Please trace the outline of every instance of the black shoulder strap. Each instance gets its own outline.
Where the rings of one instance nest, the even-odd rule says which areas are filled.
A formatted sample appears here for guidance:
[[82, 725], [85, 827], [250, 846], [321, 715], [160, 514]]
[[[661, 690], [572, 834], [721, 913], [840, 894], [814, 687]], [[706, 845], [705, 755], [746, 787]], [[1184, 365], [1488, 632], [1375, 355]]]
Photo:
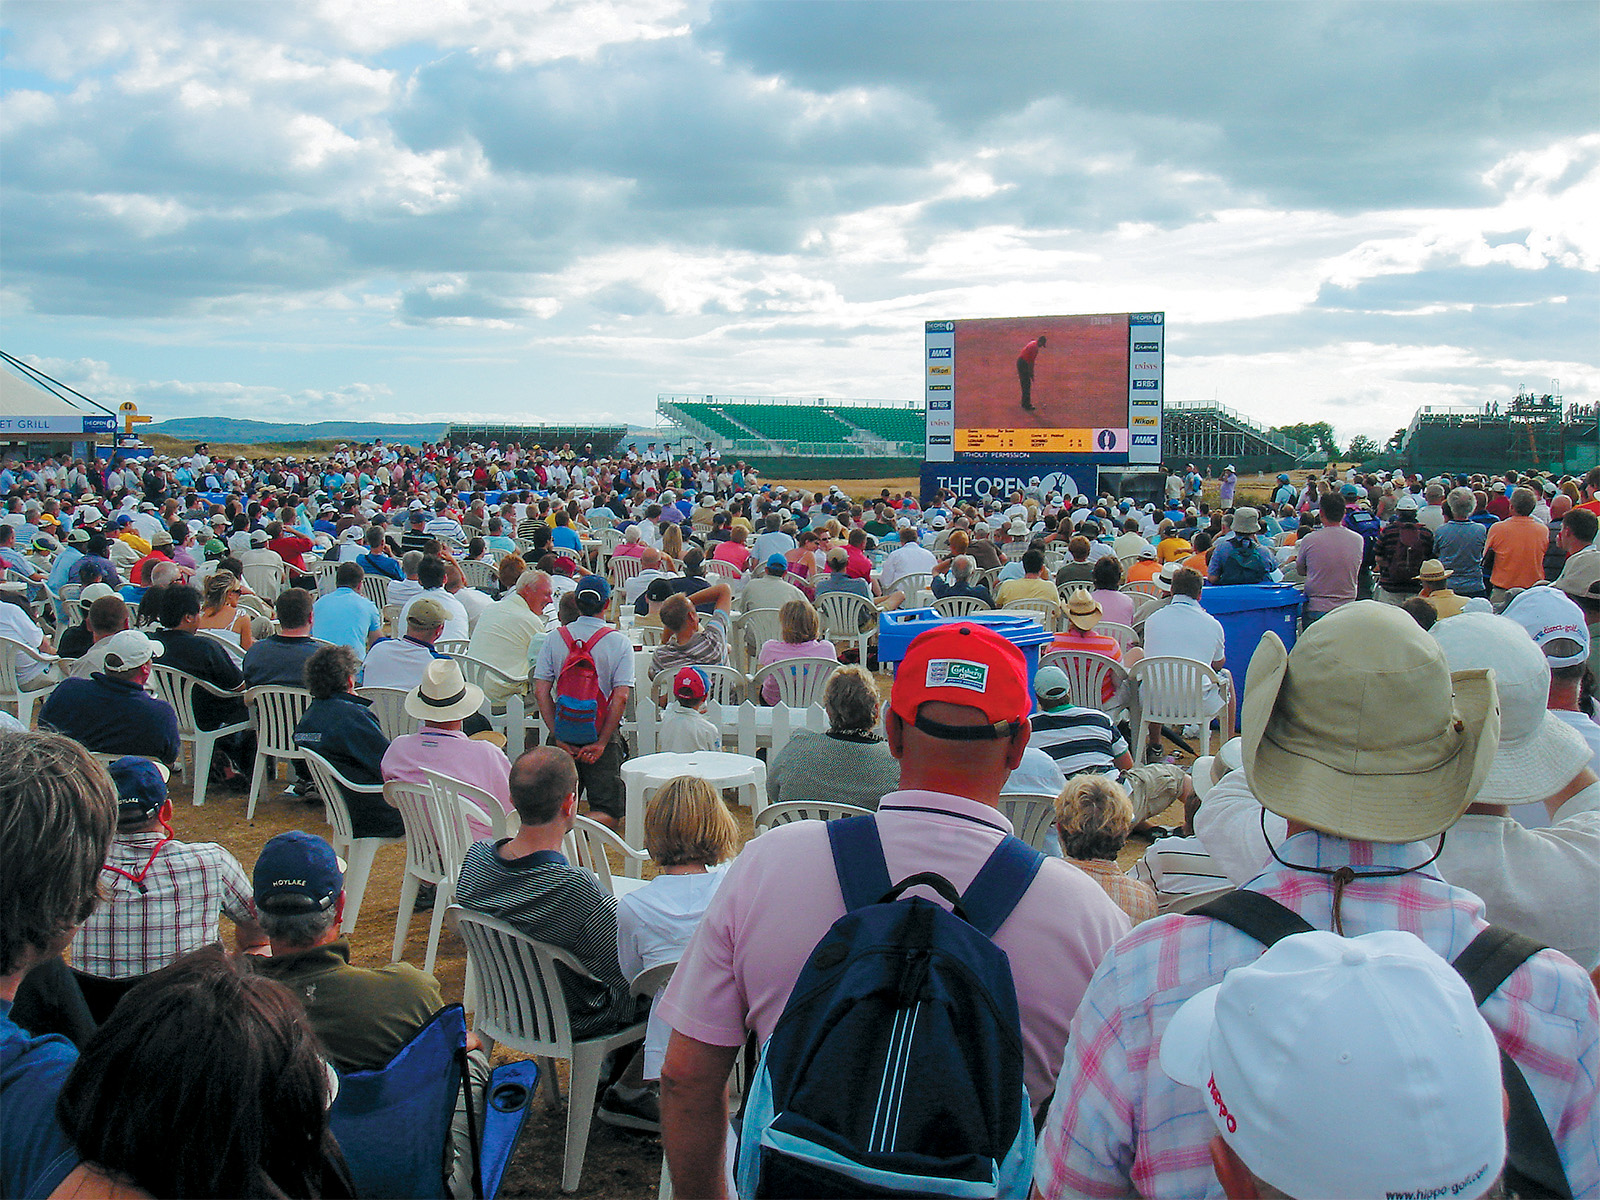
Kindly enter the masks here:
[[[1572, 1192], [1547, 1122], [1519, 1066], [1503, 1050], [1501, 1054], [1502, 1079], [1509, 1103], [1505, 1181], [1508, 1192], [1523, 1197], [1547, 1197], [1570, 1200]], [[1451, 964], [1471, 989], [1476, 1003], [1481, 1006], [1526, 960], [1547, 947], [1535, 940], [1492, 924], [1479, 933]]]
[[1312, 931], [1315, 927], [1291, 910], [1268, 896], [1248, 890], [1235, 890], [1190, 910], [1189, 915], [1208, 917], [1231, 926], [1269, 947], [1286, 936]]

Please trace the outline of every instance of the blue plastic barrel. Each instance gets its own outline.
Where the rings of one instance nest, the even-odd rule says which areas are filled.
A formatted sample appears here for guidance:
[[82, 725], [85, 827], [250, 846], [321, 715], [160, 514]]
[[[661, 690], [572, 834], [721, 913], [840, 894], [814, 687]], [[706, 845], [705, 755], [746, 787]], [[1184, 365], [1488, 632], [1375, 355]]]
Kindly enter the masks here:
[[1238, 711], [1242, 712], [1242, 701], [1250, 660], [1263, 636], [1269, 631], [1277, 634], [1287, 649], [1294, 646], [1298, 621], [1304, 598], [1300, 587], [1280, 584], [1240, 584], [1236, 585], [1208, 585], [1202, 589], [1200, 601], [1202, 607], [1216, 617], [1225, 630], [1226, 664], [1232, 676], [1240, 702]]
[[896, 669], [906, 655], [910, 643], [920, 634], [935, 627], [966, 622], [985, 625], [1018, 647], [1026, 659], [1029, 696], [1033, 698], [1033, 688], [1041, 647], [1049, 644], [1054, 637], [1037, 622], [1013, 614], [998, 612], [977, 613], [962, 617], [945, 617], [930, 608], [893, 610], [880, 614], [878, 655], [880, 664], [894, 663]]

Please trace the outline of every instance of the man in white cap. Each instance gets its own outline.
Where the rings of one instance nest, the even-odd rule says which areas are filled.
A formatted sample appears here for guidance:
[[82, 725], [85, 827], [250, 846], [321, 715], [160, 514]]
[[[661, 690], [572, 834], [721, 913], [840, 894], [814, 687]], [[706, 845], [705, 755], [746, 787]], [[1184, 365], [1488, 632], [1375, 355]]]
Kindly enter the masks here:
[[1546, 707], [1551, 673], [1547, 659], [1516, 621], [1486, 613], [1465, 613], [1435, 626], [1433, 634], [1453, 671], [1492, 669], [1500, 705], [1500, 734], [1497, 754], [1472, 805], [1450, 830], [1437, 864], [1443, 878], [1482, 897], [1488, 919], [1563, 951], [1589, 971], [1600, 965], [1600, 778], [1590, 767], [1592, 751], [1583, 737]]
[[1600, 726], [1589, 714], [1594, 700], [1584, 701], [1582, 694], [1588, 659], [1592, 651], [1591, 636], [1582, 608], [1565, 593], [1555, 587], [1536, 587], [1525, 590], [1507, 606], [1503, 615], [1521, 624], [1546, 657], [1551, 675], [1547, 706], [1554, 715], [1583, 736], [1591, 751], [1591, 768], [1600, 776]]
[[[1235, 892], [1266, 898], [1249, 903], [1295, 914], [1287, 921], [1351, 935], [1404, 929], [1453, 962], [1487, 926], [1479, 897], [1444, 882], [1432, 865], [1438, 836], [1454, 824], [1477, 794], [1497, 752], [1500, 721], [1493, 681], [1486, 670], [1451, 672], [1441, 647], [1404, 612], [1376, 602], [1354, 602], [1331, 613], [1302, 634], [1291, 654], [1269, 633], [1253, 658], [1242, 714], [1243, 774], [1253, 795], [1288, 824], [1271, 866]], [[1074, 1022], [1054, 1103], [1040, 1140], [1035, 1182], [1046, 1200], [1066, 1195], [1202, 1195], [1213, 1187], [1204, 1151], [1213, 1130], [1207, 1097], [1174, 1084], [1159, 1068], [1156, 1052], [1171, 1016], [1182, 1002], [1261, 956], [1264, 941], [1219, 919], [1174, 913], [1140, 925], [1103, 960]], [[1600, 1188], [1600, 1140], [1593, 1135], [1600, 1096], [1600, 1001], [1580, 966], [1556, 951], [1542, 950], [1524, 960], [1485, 998], [1480, 1011], [1538, 1099], [1538, 1112], [1554, 1138], [1573, 1196]], [[1198, 816], [1217, 799], [1214, 789]]]
[[172, 766], [181, 753], [176, 714], [170, 705], [145, 691], [154, 658], [162, 656], [164, 646], [136, 630], [126, 629], [103, 640], [102, 669], [88, 677], [66, 679], [49, 696], [39, 714], [39, 723], [72, 737], [97, 753], [150, 756]]
[[1446, 962], [1410, 933], [1383, 931], [1346, 939], [1316, 930], [1288, 937], [1184, 1003], [1165, 1030], [1160, 1049], [1161, 1069], [1174, 1080], [1200, 1093], [1215, 1130], [1209, 1142], [1211, 1165], [1229, 1200], [1276, 1196], [1389, 1200], [1398, 1196], [1471, 1199], [1495, 1192], [1506, 1150], [1498, 1049], [1467, 985]]

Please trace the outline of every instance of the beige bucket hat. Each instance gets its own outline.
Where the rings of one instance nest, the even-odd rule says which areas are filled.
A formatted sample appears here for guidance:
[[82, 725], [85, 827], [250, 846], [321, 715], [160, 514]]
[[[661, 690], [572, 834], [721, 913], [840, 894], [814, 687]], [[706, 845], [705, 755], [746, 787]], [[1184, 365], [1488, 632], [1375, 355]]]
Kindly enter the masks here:
[[1492, 672], [1481, 669], [1450, 673], [1442, 648], [1401, 609], [1372, 600], [1344, 605], [1309, 627], [1289, 653], [1274, 633], [1264, 636], [1251, 661], [1241, 716], [1243, 764], [1252, 793], [1272, 812], [1335, 836], [1379, 843], [1405, 843], [1430, 837], [1450, 827], [1479, 792], [1495, 758], [1500, 732], [1499, 709]]

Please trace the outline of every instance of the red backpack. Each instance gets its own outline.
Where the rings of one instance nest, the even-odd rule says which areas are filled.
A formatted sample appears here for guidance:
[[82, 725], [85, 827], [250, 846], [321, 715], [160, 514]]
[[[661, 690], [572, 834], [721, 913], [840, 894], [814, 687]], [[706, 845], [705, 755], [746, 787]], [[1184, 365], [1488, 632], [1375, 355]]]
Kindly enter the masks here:
[[563, 626], [558, 630], [568, 649], [568, 654], [558, 674], [555, 689], [555, 737], [567, 745], [584, 746], [598, 741], [607, 716], [608, 698], [601, 688], [593, 652], [596, 645], [612, 631], [609, 627], [601, 629], [581, 645], [575, 641], [567, 627]]

